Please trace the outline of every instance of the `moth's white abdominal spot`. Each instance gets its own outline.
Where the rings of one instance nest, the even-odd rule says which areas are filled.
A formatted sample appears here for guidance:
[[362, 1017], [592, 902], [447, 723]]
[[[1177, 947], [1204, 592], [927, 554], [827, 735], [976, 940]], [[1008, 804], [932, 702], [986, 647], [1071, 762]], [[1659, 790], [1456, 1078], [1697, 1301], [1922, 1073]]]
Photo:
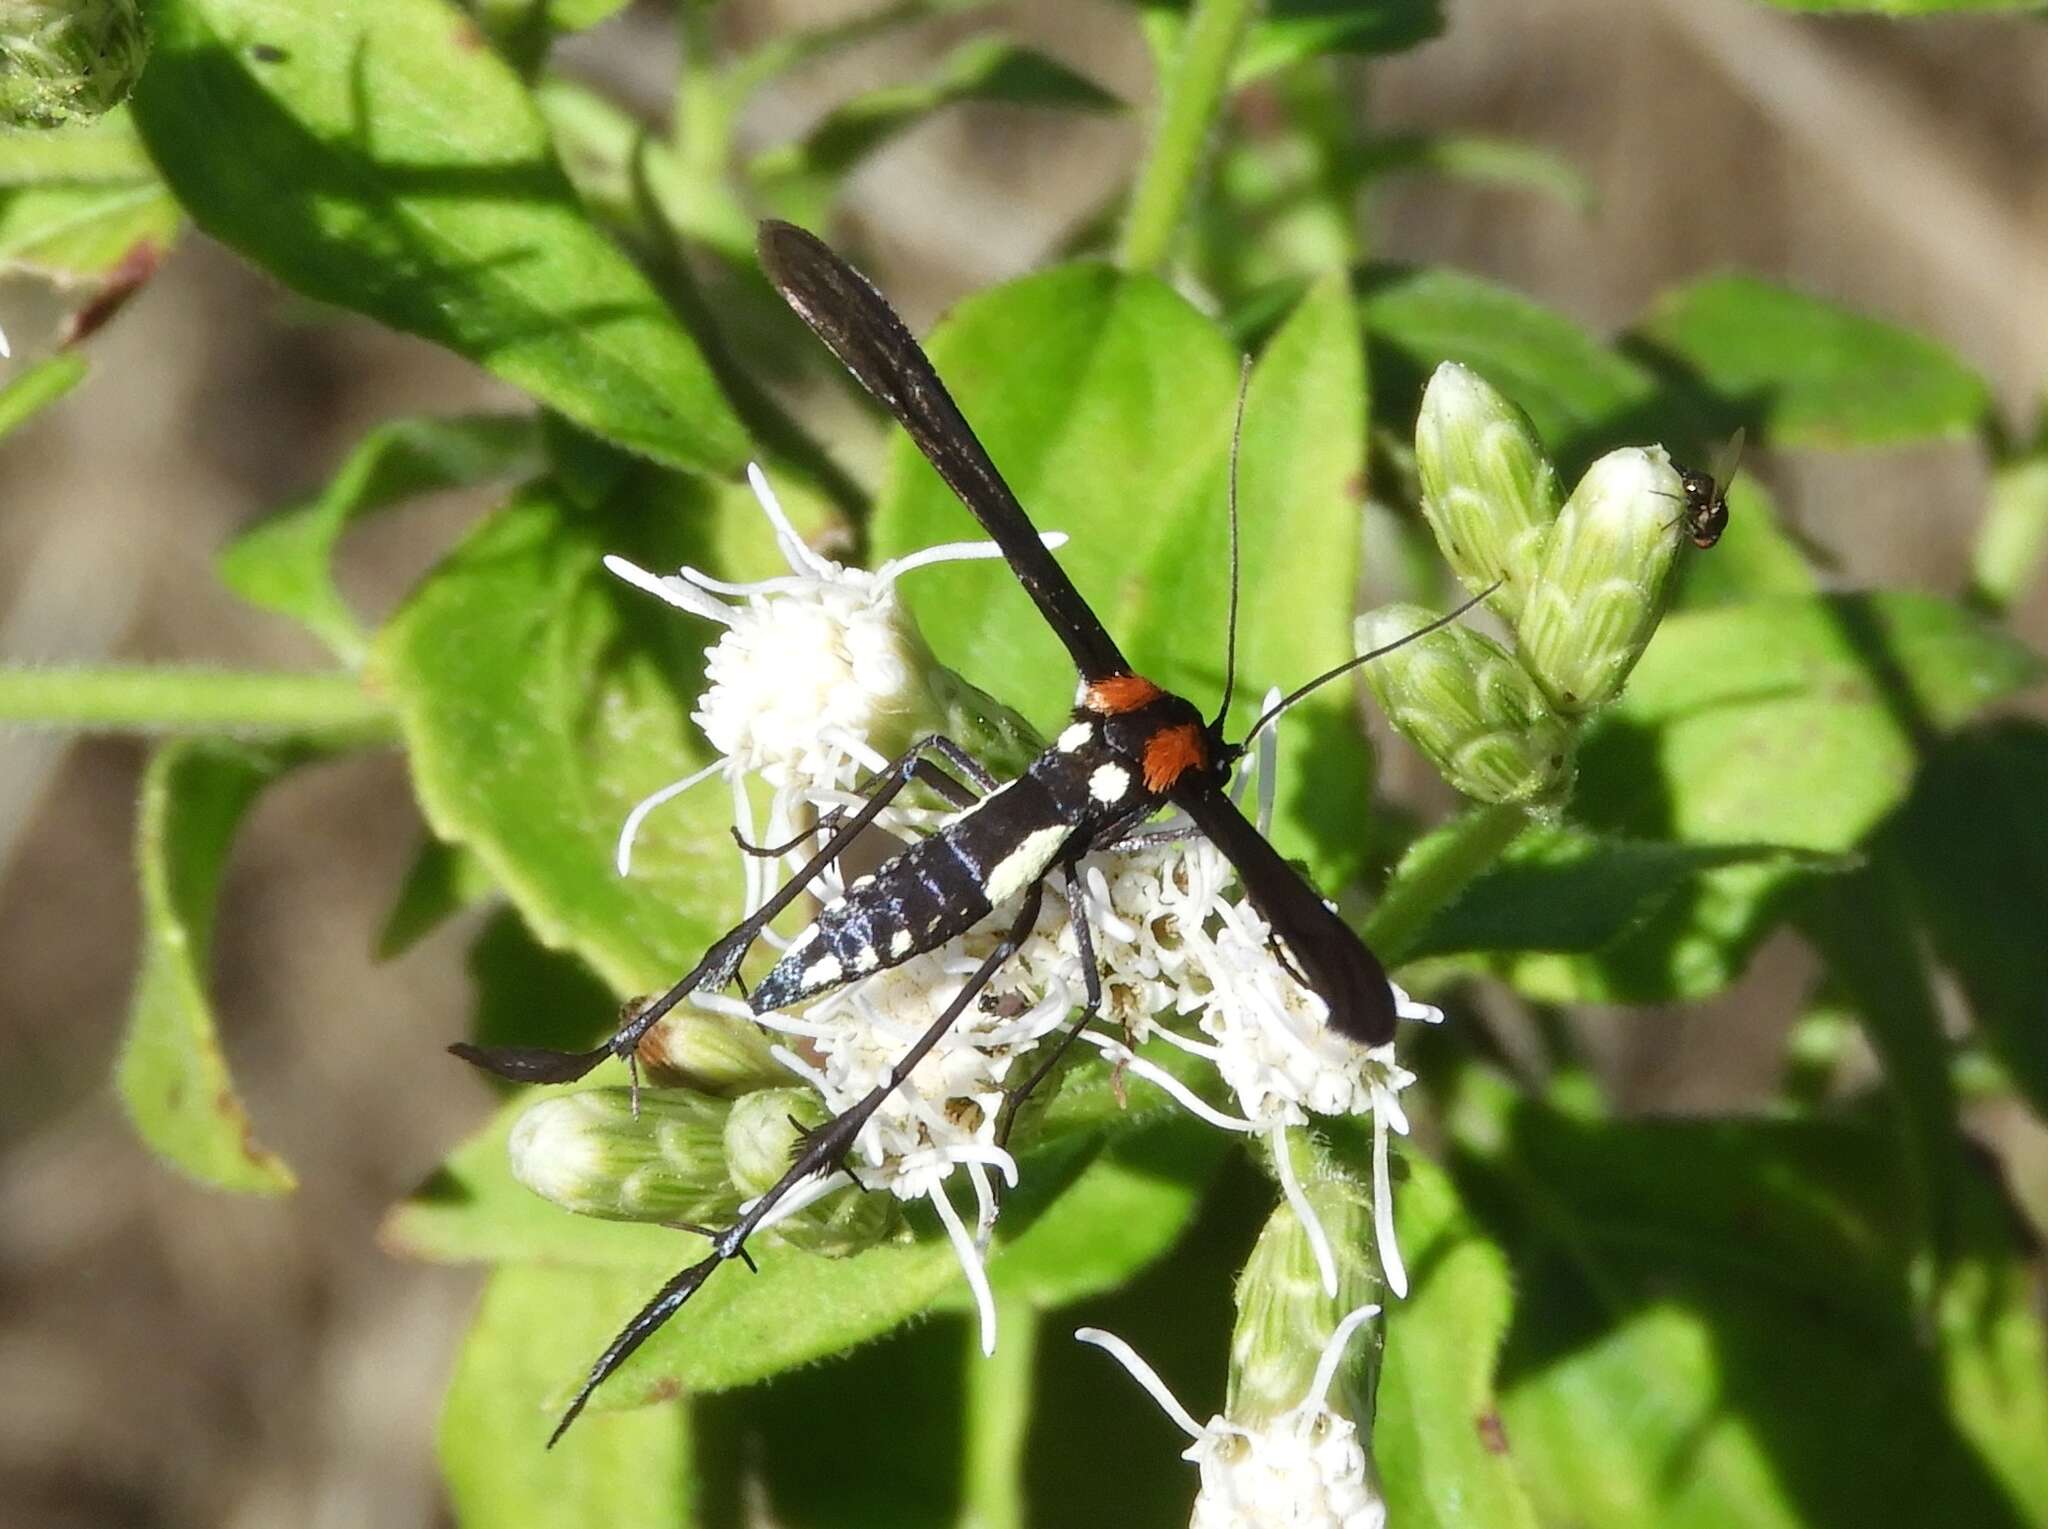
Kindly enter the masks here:
[[1131, 782], [1129, 773], [1119, 765], [1106, 764], [1097, 768], [1091, 775], [1089, 786], [1091, 797], [1106, 805], [1122, 800], [1129, 790]]
[[908, 929], [900, 929], [891, 937], [890, 951], [891, 957], [900, 958], [908, 952], [914, 942], [914, 937]]
[[803, 969], [802, 984], [807, 989], [817, 988], [838, 982], [844, 973], [842, 965], [837, 955], [828, 955]]
[[1085, 746], [1095, 735], [1095, 726], [1087, 722], [1076, 722], [1069, 725], [1057, 738], [1055, 746], [1061, 753], [1071, 753]]
[[1055, 853], [1071, 832], [1068, 827], [1057, 825], [1033, 830], [989, 872], [983, 888], [984, 894], [991, 904], [1000, 904], [1018, 893], [1045, 871]]

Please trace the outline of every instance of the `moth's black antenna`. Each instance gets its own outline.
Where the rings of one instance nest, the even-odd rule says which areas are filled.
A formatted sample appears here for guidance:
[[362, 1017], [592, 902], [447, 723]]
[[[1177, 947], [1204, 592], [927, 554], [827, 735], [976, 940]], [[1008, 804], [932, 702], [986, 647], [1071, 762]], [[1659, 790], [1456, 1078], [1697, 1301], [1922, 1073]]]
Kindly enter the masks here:
[[1502, 581], [1498, 580], [1448, 613], [1402, 636], [1394, 641], [1350, 659], [1315, 677], [1286, 696], [1263, 713], [1235, 748], [1240, 753], [1247, 748], [1259, 732], [1283, 712], [1323, 685], [1370, 661], [1455, 622], [1501, 587]]
[[1242, 358], [1229, 456], [1227, 497], [1230, 540], [1230, 596], [1228, 605], [1225, 678], [1220, 705], [1213, 726], [1219, 730], [1228, 712], [1234, 691], [1235, 657], [1240, 589], [1240, 536], [1238, 494], [1239, 456], [1252, 359], [1248, 354]]

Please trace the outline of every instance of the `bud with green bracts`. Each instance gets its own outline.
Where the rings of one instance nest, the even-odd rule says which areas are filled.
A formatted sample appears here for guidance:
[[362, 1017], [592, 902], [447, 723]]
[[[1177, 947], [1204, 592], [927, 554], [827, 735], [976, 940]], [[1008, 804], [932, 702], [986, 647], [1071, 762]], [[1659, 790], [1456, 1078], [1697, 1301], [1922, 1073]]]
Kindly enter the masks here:
[[536, 1194], [571, 1211], [607, 1219], [716, 1225], [733, 1220], [745, 1195], [731, 1183], [724, 1150], [729, 1103], [685, 1091], [642, 1090], [636, 1117], [630, 1089], [599, 1089], [545, 1098], [528, 1107], [515, 1124], [507, 1147], [514, 1177]]
[[1527, 416], [1479, 376], [1454, 362], [1440, 364], [1425, 390], [1417, 423], [1416, 448], [1422, 507], [1444, 555], [1467, 590], [1474, 593], [1500, 583], [1486, 603], [1511, 624], [1518, 620], [1542, 561], [1545, 544], [1563, 497], [1554, 471]]
[[[638, 1061], [658, 1083], [683, 1087], [703, 1094], [732, 1098], [757, 1089], [785, 1084], [790, 1074], [773, 1056], [771, 1044], [760, 1027], [738, 1016], [680, 1006], [669, 1013], [643, 1037], [637, 1050]], [[622, 1018], [631, 1019], [631, 1008]]]
[[[747, 1199], [766, 1193], [788, 1170], [812, 1133], [830, 1121], [831, 1113], [817, 1093], [800, 1087], [757, 1090], [734, 1102], [725, 1129], [725, 1159], [736, 1186]], [[900, 1220], [900, 1205], [894, 1195], [883, 1191], [865, 1192], [841, 1172], [842, 1187], [773, 1225], [773, 1234], [793, 1246], [828, 1257], [848, 1257], [878, 1243], [894, 1231]]]
[[1616, 697], [1662, 616], [1668, 579], [1682, 542], [1683, 483], [1662, 447], [1619, 449], [1592, 464], [1561, 512], [1548, 540], [1542, 565], [1518, 626], [1520, 659], [1561, 713], [1581, 717]]
[[0, 126], [47, 128], [98, 117], [125, 99], [141, 74], [148, 57], [148, 39], [137, 0], [0, 0]]
[[938, 732], [958, 744], [1000, 780], [1018, 777], [1045, 746], [1045, 742], [1027, 720], [1013, 710], [935, 661], [925, 674], [925, 684], [941, 716]]
[[[1335, 1295], [1326, 1290], [1309, 1229], [1285, 1199], [1272, 1212], [1237, 1282], [1237, 1317], [1231, 1343], [1226, 1412], [1232, 1423], [1257, 1431], [1299, 1406], [1311, 1391], [1318, 1363], [1339, 1323], [1349, 1313], [1380, 1299], [1381, 1283], [1373, 1254], [1374, 1230], [1370, 1195], [1318, 1152], [1304, 1131], [1288, 1130], [1286, 1140], [1303, 1193], [1326, 1239], [1338, 1273]], [[1349, 1344], [1327, 1397], [1327, 1408], [1369, 1431], [1370, 1405], [1380, 1346], [1376, 1331]]]
[[[1454, 623], [1406, 644], [1362, 668], [1369, 687], [1393, 725], [1433, 762], [1449, 783], [1468, 796], [1489, 803], [1522, 803], [1538, 808], [1560, 804], [1572, 782], [1575, 727], [1558, 713], [1517, 659], [1484, 635]], [[1415, 605], [1389, 605], [1359, 617], [1353, 629], [1359, 652], [1386, 645], [1429, 623], [1434, 613]]]

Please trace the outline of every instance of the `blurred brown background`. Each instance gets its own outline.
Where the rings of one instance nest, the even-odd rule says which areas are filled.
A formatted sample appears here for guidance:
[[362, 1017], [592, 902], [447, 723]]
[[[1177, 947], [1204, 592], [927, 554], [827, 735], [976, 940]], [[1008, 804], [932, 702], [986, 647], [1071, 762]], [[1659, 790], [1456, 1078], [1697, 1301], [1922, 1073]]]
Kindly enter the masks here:
[[[470, 1274], [394, 1263], [373, 1242], [376, 1220], [486, 1108], [486, 1092], [438, 1049], [464, 1024], [466, 920], [384, 967], [367, 950], [419, 831], [396, 760], [368, 758], [298, 775], [264, 798], [239, 847], [221, 915], [215, 980], [230, 1053], [262, 1135], [301, 1172], [303, 1190], [285, 1203], [240, 1202], [192, 1189], [151, 1162], [126, 1131], [105, 1082], [123, 1018], [136, 926], [128, 847], [141, 748], [0, 732], [0, 1522], [13, 1526], [413, 1526], [444, 1520], [431, 1460], [435, 1402], [477, 1283]], [[2010, 423], [2028, 428], [2048, 359], [2048, 27], [2019, 19], [1896, 25], [1796, 18], [1739, 0], [1455, 0], [1443, 39], [1357, 73], [1358, 111], [1376, 130], [1484, 129], [1561, 150], [1596, 183], [1601, 206], [1590, 218], [1534, 196], [1418, 180], [1395, 185], [1372, 209], [1379, 253], [1457, 265], [1504, 280], [1602, 330], [1624, 322], [1667, 283], [1730, 264], [1778, 277], [1945, 340], [1993, 380]], [[323, 479], [364, 427], [391, 415], [515, 402], [465, 364], [367, 325], [316, 315], [197, 236], [93, 347], [93, 379], [0, 451], [0, 655], [9, 661], [132, 659], [291, 667], [321, 662], [309, 639], [232, 603], [211, 577], [210, 555], [239, 525]], [[945, 114], [892, 146], [852, 178], [845, 208], [882, 280], [921, 324], [960, 294], [1043, 260], [1129, 171], [1140, 119], [1074, 119], [986, 108]], [[1983, 464], [1962, 447], [1761, 463], [1793, 520], [1840, 555], [1846, 580], [1954, 590], [1982, 501]], [[1794, 951], [1773, 946], [1734, 995], [1684, 1016], [1606, 1015], [1597, 1024], [1616, 1083], [1634, 1108], [1730, 1107], [1769, 1083], [1804, 969]], [[1013, 28], [1127, 98], [1147, 96], [1148, 66], [1129, 11], [1107, 0], [1015, 5]], [[574, 44], [574, 67], [658, 113], [673, 82], [673, 40], [665, 8], [644, 5]], [[909, 76], [962, 30], [949, 22], [760, 100], [749, 132], [773, 142], [849, 91]], [[350, 585], [380, 611], [479, 506], [447, 502], [375, 525], [350, 548]], [[731, 7], [739, 37], [847, 8], [814, 1]], [[0, 286], [18, 353], [37, 347], [35, 294]], [[2048, 603], [2037, 588], [2018, 625], [2048, 643]]]

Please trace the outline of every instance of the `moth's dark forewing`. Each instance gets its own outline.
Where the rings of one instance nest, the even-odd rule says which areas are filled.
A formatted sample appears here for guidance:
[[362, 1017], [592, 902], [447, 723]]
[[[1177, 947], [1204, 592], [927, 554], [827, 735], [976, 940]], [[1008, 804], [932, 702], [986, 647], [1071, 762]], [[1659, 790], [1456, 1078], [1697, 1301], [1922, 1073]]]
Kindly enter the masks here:
[[1084, 680], [1131, 673], [1122, 653], [1049, 551], [901, 318], [868, 280], [810, 232], [771, 219], [760, 226], [759, 252], [763, 268], [789, 305], [898, 422], [1001, 549], [1012, 570], [1069, 651]]
[[1385, 969], [1356, 933], [1332, 912], [1299, 873], [1289, 865], [1220, 789], [1210, 786], [1175, 793], [1174, 800], [1235, 865], [1251, 900], [1286, 945], [1289, 956], [1312, 987], [1328, 1004], [1330, 1025], [1349, 1038], [1371, 1047], [1393, 1040], [1396, 1022], [1393, 993]]

